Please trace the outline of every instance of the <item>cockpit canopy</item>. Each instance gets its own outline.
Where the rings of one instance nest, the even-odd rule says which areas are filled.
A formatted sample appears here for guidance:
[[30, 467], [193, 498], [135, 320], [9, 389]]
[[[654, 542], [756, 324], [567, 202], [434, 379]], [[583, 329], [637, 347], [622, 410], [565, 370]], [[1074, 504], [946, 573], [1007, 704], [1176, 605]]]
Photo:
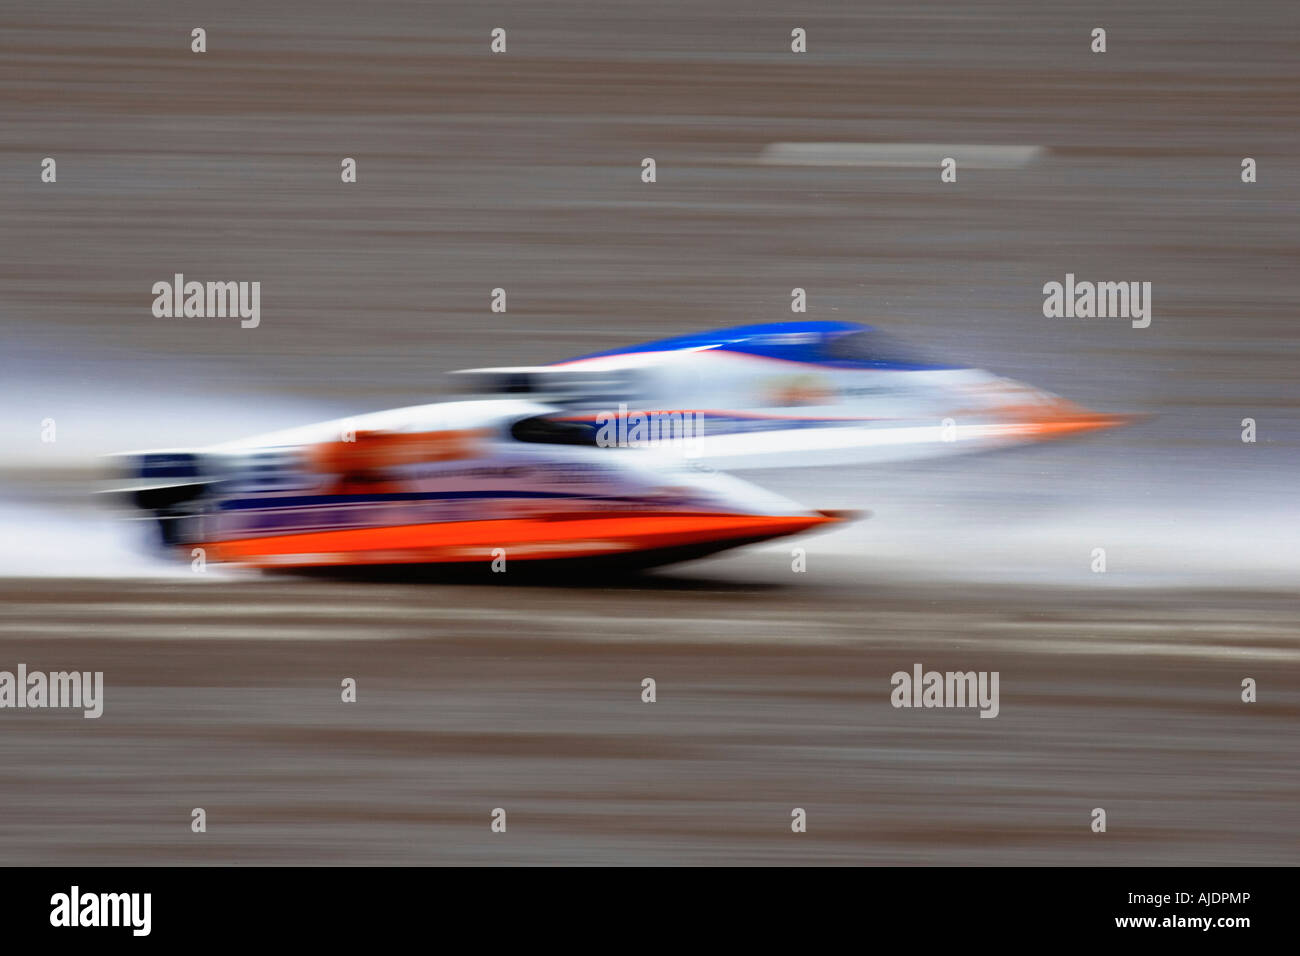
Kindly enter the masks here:
[[747, 355], [841, 368], [928, 369], [960, 367], [926, 355], [880, 330], [859, 323], [841, 322], [788, 322], [744, 326], [672, 337], [631, 347], [586, 355], [569, 362], [666, 352], [718, 350]]

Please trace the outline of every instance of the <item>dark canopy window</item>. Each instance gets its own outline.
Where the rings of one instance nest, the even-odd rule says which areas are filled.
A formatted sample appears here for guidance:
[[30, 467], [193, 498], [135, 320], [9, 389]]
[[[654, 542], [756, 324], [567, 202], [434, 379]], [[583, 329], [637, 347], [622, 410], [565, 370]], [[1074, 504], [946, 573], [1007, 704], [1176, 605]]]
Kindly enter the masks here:
[[826, 345], [827, 359], [858, 362], [883, 366], [943, 367], [947, 364], [919, 351], [909, 344], [902, 342], [887, 334], [876, 330], [868, 330], [837, 336]]

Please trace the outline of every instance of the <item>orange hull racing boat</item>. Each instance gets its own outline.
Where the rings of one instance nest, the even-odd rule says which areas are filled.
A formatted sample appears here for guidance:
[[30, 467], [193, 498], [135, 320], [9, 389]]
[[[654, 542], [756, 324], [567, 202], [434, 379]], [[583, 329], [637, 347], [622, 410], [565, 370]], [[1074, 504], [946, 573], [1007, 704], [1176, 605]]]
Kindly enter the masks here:
[[657, 566], [834, 525], [850, 514], [815, 510], [726, 473], [724, 469], [875, 463], [990, 449], [1114, 427], [1130, 419], [1088, 411], [1053, 395], [987, 372], [921, 358], [875, 330], [848, 322], [804, 322], [742, 327], [670, 339], [544, 366], [469, 370], [457, 374], [471, 394], [452, 401], [366, 414], [209, 447], [135, 452], [119, 456], [124, 477], [115, 489], [156, 526], [161, 544], [188, 557], [200, 547], [207, 560], [264, 568], [540, 565], [583, 563], [600, 568]]

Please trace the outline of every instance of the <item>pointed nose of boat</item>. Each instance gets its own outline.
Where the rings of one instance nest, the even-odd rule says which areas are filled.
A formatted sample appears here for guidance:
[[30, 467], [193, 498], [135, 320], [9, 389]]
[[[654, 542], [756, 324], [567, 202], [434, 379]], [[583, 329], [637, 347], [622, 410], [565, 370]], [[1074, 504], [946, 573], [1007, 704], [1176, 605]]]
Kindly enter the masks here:
[[1150, 416], [1127, 414], [1115, 414], [1096, 412], [1073, 403], [1061, 402], [1037, 412], [1018, 425], [1022, 433], [1031, 440], [1048, 440], [1122, 427], [1144, 420]]
[[1127, 414], [1114, 414], [1097, 412], [1056, 395], [1006, 378], [1003, 391], [987, 410], [1002, 423], [998, 430], [1003, 434], [1025, 441], [1042, 441], [1116, 428], [1145, 420], [1151, 416]]

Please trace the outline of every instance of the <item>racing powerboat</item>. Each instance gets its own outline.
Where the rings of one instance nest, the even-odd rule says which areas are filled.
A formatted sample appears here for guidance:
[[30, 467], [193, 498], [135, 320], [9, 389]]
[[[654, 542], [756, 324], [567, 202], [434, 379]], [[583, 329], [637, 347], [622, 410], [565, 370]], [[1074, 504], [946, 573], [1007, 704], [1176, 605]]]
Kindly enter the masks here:
[[672, 338], [541, 366], [475, 369], [456, 373], [471, 398], [365, 414], [202, 448], [137, 452], [121, 456], [125, 478], [116, 489], [156, 525], [163, 546], [189, 556], [200, 548], [206, 560], [269, 568], [436, 565], [505, 568], [508, 561], [550, 565], [579, 562], [598, 567], [652, 567], [833, 525], [852, 515], [812, 509], [734, 476], [724, 470], [884, 462], [995, 448], [1109, 428], [1129, 419], [1090, 411], [1051, 394], [985, 371], [924, 358], [878, 330], [848, 322], [794, 322], [747, 326]]

